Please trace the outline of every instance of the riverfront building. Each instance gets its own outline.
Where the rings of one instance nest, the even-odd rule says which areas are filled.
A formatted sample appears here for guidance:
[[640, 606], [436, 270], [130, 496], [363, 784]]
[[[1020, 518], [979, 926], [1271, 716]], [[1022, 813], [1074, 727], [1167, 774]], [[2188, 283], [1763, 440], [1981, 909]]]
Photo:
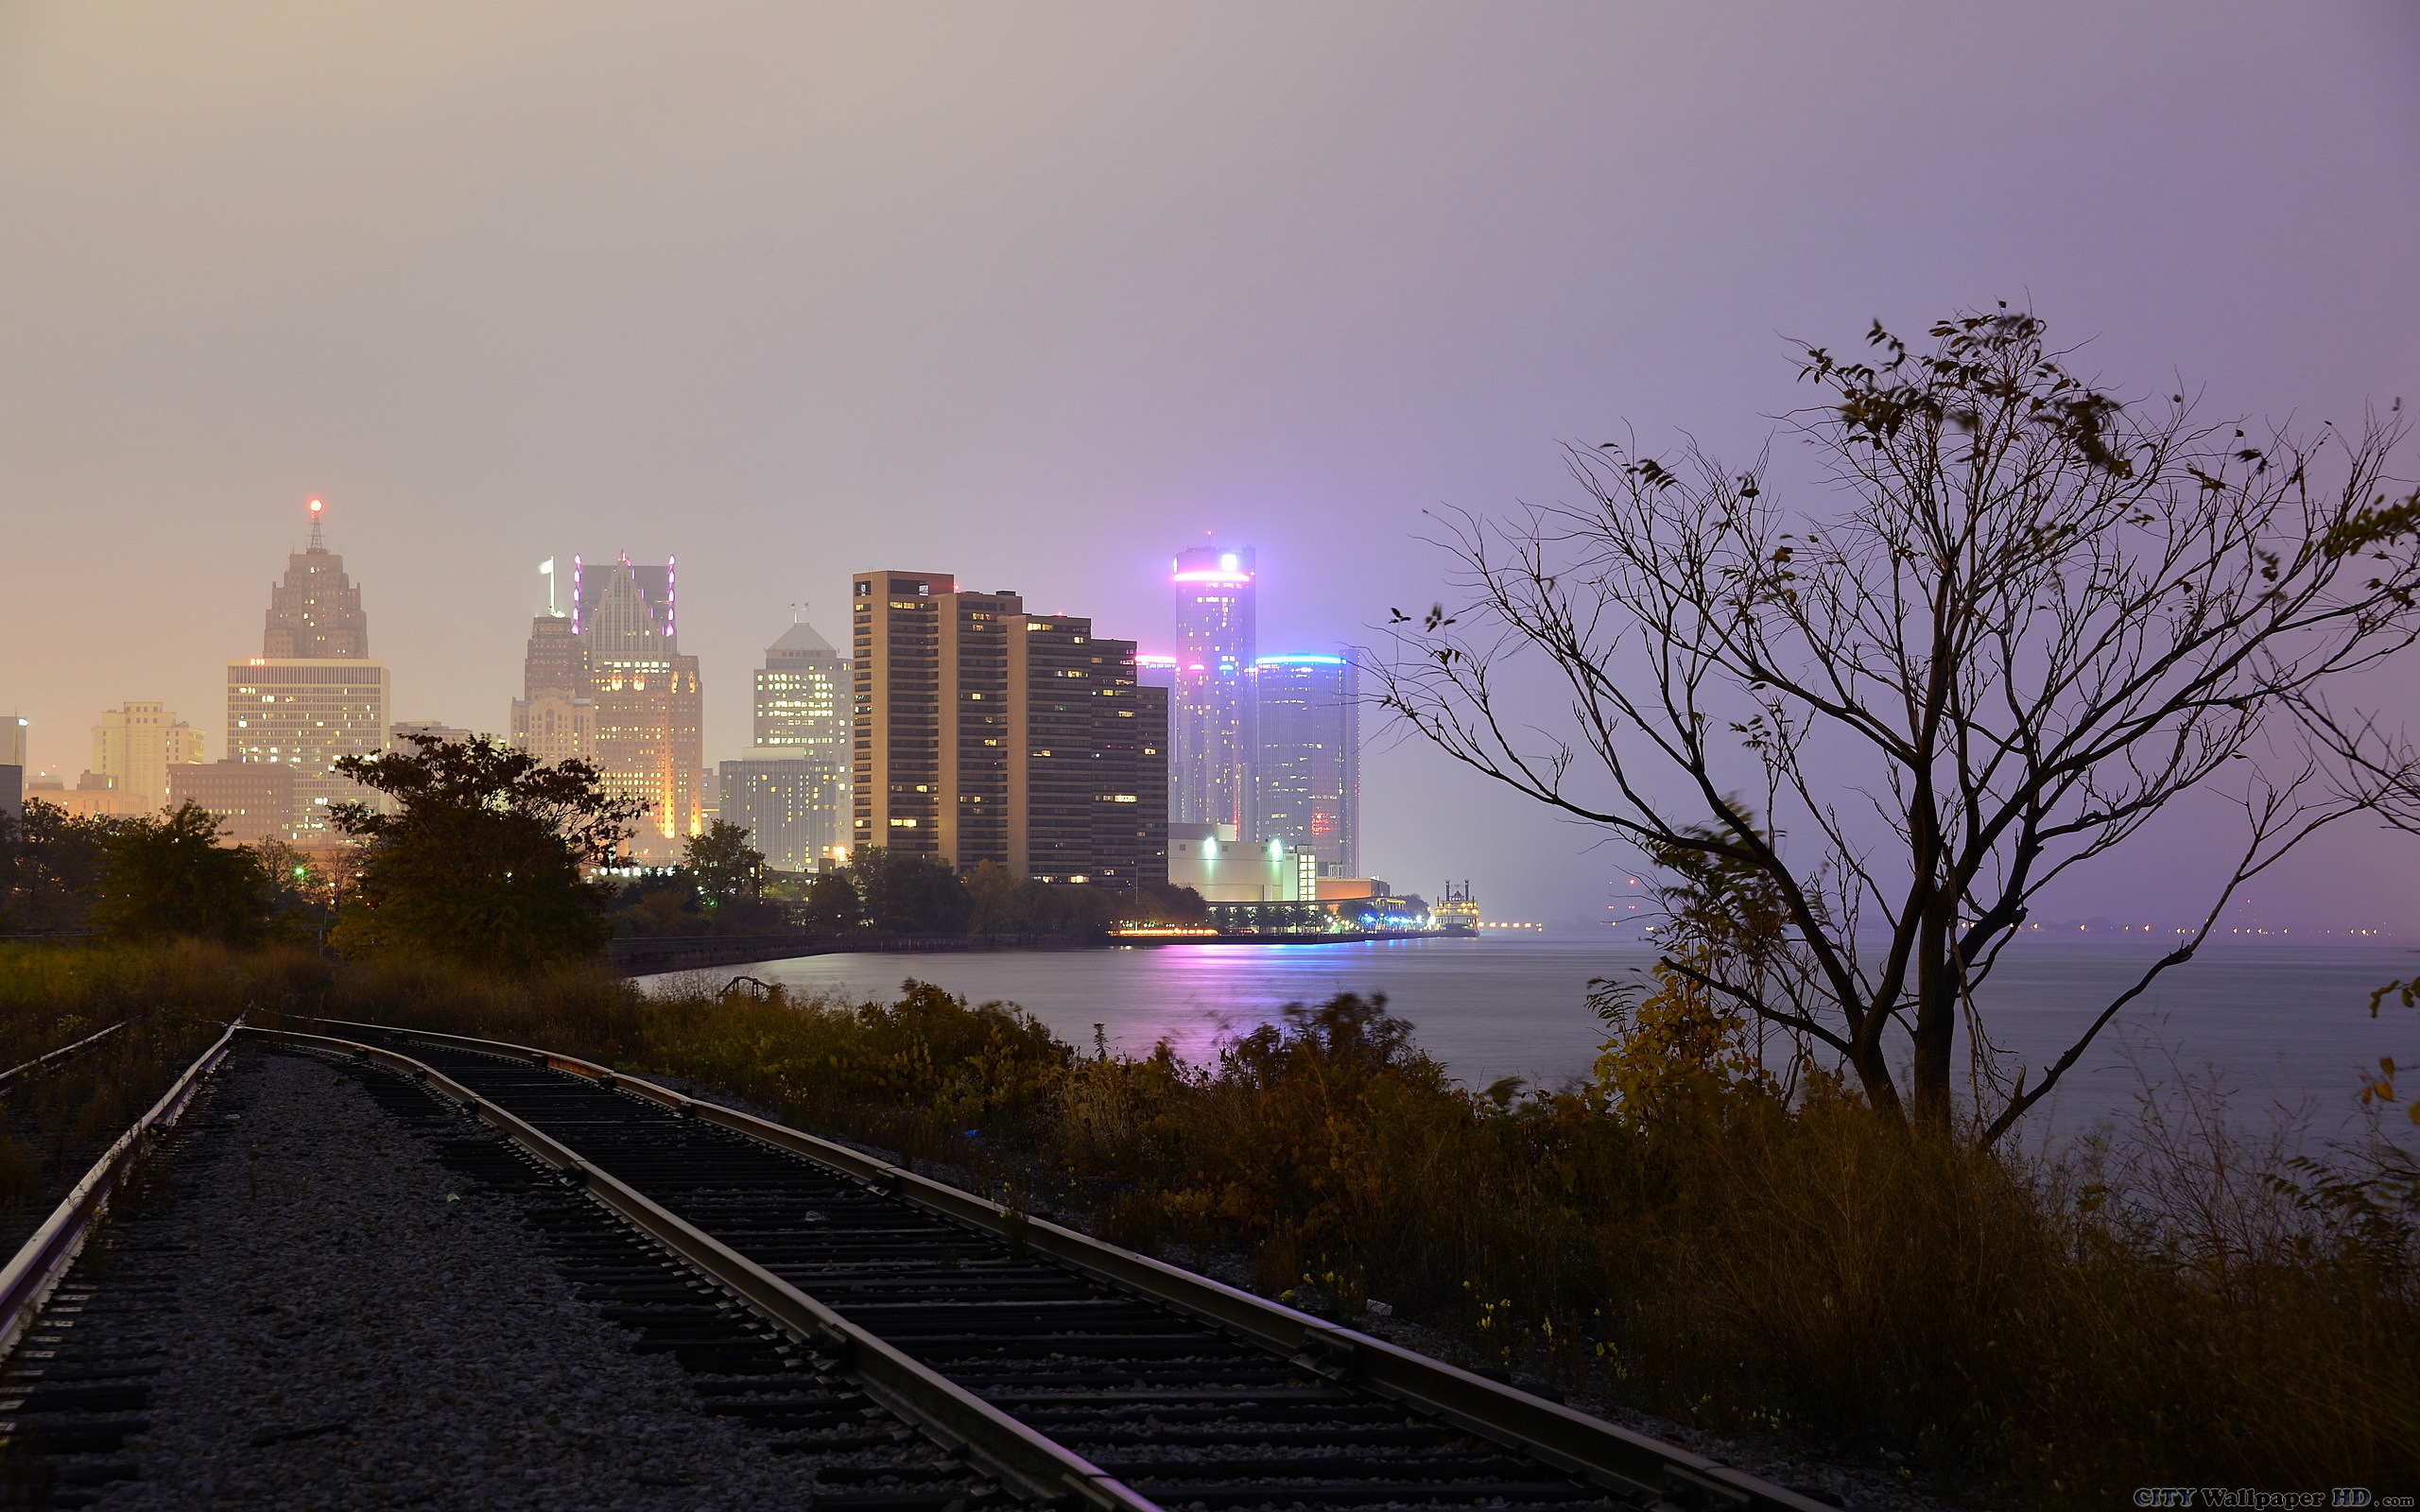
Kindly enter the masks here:
[[1359, 873], [1359, 712], [1357, 669], [1347, 658], [1329, 655], [1277, 655], [1258, 658], [1254, 666], [1256, 833], [1284, 840], [1292, 849], [1317, 852], [1326, 875], [1352, 876]]
[[857, 574], [852, 582], [854, 841], [938, 858], [961, 871], [990, 860], [1023, 877], [1127, 888], [1166, 880], [1167, 704], [1164, 691], [1138, 685], [1133, 642], [1095, 637], [1089, 618], [1028, 613], [1018, 593], [961, 592], [949, 575], [890, 570]]
[[1184, 824], [1227, 824], [1242, 834], [1254, 832], [1253, 765], [1255, 745], [1252, 679], [1255, 656], [1254, 566], [1251, 548], [1195, 547], [1179, 552], [1173, 561], [1178, 645], [1172, 669], [1170, 783], [1172, 820]]
[[329, 836], [328, 806], [366, 799], [368, 791], [333, 772], [334, 763], [346, 756], [377, 754], [385, 748], [389, 721], [389, 668], [369, 657], [368, 627], [358, 589], [350, 583], [341, 556], [326, 550], [322, 533], [322, 503], [310, 502], [311, 534], [305, 551], [289, 556], [285, 576], [271, 591], [261, 656], [228, 662], [225, 758], [233, 762], [286, 765], [294, 769], [290, 833], [305, 843]]
[[1219, 825], [1171, 824], [1169, 833], [1168, 881], [1171, 885], [1193, 888], [1207, 903], [1313, 902], [1322, 897], [1320, 858], [1315, 851], [1301, 850], [1277, 837], [1242, 842], [1231, 827]]

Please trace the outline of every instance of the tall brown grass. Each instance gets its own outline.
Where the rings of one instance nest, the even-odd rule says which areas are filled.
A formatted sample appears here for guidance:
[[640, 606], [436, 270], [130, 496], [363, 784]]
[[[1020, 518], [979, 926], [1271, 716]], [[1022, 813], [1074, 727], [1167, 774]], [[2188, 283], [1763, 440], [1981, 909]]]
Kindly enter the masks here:
[[2056, 1159], [2004, 1156], [1911, 1135], [1820, 1080], [1789, 1099], [1725, 1081], [1661, 1078], [1650, 1117], [1609, 1086], [1529, 1097], [1462, 1091], [1376, 1005], [1342, 998], [1235, 1042], [1212, 1065], [1079, 1052], [1009, 1006], [970, 1005], [912, 983], [890, 1004], [718, 998], [701, 986], [655, 997], [589, 971], [510, 979], [424, 967], [192, 954], [48, 971], [54, 1011], [128, 989], [495, 1036], [706, 1082], [814, 1129], [964, 1164], [1040, 1200], [1084, 1209], [1106, 1238], [1149, 1248], [1180, 1241], [1248, 1256], [1265, 1288], [1347, 1314], [1371, 1297], [1459, 1334], [1474, 1352], [1716, 1430], [1767, 1430], [1820, 1446], [1902, 1455], [1910, 1473], [2000, 1505], [2099, 1507], [2135, 1485], [2411, 1487], [2420, 1427], [2420, 1273], [2411, 1193], [2372, 1171], [2290, 1168], [2278, 1151], [2241, 1146], [2223, 1121], [2152, 1103], [2130, 1133]]

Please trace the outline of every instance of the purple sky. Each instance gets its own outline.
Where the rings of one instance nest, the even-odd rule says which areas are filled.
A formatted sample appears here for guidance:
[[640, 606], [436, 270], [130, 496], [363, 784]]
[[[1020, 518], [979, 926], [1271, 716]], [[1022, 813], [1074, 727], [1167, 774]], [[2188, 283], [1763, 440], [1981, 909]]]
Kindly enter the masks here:
[[[2199, 4], [1314, 5], [327, 4], [14, 2], [0, 9], [0, 443], [9, 626], [0, 700], [36, 720], [35, 762], [78, 769], [95, 715], [127, 697], [164, 697], [220, 747], [222, 660], [255, 652], [268, 587], [321, 493], [407, 715], [501, 727], [545, 555], [680, 555], [683, 648], [704, 658], [712, 759], [747, 744], [747, 673], [800, 597], [837, 637], [848, 573], [879, 565], [943, 571], [1162, 644], [1167, 556], [1206, 529], [1259, 548], [1264, 650], [1323, 647], [1438, 592], [1439, 558], [1410, 538], [1426, 506], [1490, 507], [1563, 491], [1556, 442], [1686, 426], [1719, 447], [1750, 447], [1793, 390], [1779, 335], [1851, 344], [1873, 316], [1912, 327], [1958, 303], [2027, 299], [2128, 391], [2203, 383], [2216, 410], [2334, 417], [2420, 386], [2420, 14], [2405, 0], [2256, 8]], [[1416, 750], [1381, 745], [1367, 762], [1365, 859], [1404, 888], [1468, 874], [1497, 917], [1577, 917], [1623, 861]], [[2271, 888], [2275, 918], [2411, 917], [2420, 839], [2347, 834]], [[2189, 838], [2077, 892], [2076, 912], [2101, 912], [2195, 864]]]

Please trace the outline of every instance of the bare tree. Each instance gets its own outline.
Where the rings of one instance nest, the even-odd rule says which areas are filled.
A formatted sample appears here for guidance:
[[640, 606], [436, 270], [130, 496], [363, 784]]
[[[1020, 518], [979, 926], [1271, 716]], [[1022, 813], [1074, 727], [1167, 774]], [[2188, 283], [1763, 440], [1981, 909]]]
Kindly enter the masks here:
[[[1531, 508], [1509, 523], [1458, 517], [1448, 541], [1469, 605], [1396, 618], [1399, 655], [1380, 672], [1383, 702], [1460, 762], [1666, 861], [1695, 856], [1780, 923], [1751, 949], [1671, 954], [1664, 964], [1845, 1062], [1875, 1107], [1943, 1129], [1954, 1123], [1962, 1023], [1975, 1131], [1995, 1141], [2050, 1091], [2111, 1021], [2164, 971], [2190, 958], [2237, 890], [2329, 822], [2366, 810], [2404, 820], [2419, 765], [2399, 734], [2328, 702], [2330, 684], [2410, 644], [2420, 626], [2420, 494], [2393, 496], [2387, 464], [2404, 431], [2399, 412], [2369, 417], [2359, 435], [2265, 436], [2196, 421], [2187, 399], [2127, 406], [2073, 376], [2034, 316], [2001, 308], [1943, 320], [1919, 353], [1876, 324], [1867, 363], [1800, 344], [1801, 378], [1826, 390], [1824, 404], [1782, 421], [1818, 456], [1817, 503], [1787, 509], [1767, 494], [1769, 454], [1735, 471], [1690, 443], [1672, 467], [1624, 443], [1569, 450], [1582, 502]], [[2229, 796], [2244, 816], [2241, 842], [2197, 917], [2050, 1064], [2008, 1075], [1974, 999], [2045, 888], [2134, 837], [2171, 801], [2198, 788]], [[1512, 659], [1540, 653], [1561, 673], [1568, 726], [1540, 727], [1508, 674]]]

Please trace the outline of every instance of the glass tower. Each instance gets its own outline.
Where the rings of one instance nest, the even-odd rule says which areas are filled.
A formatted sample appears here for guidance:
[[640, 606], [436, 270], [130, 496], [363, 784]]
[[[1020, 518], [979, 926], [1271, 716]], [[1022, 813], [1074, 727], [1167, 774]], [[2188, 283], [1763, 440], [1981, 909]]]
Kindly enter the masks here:
[[1239, 837], [1258, 833], [1253, 811], [1253, 703], [1251, 693], [1254, 658], [1254, 567], [1252, 548], [1193, 547], [1176, 554], [1172, 581], [1177, 594], [1177, 645], [1170, 710], [1170, 805], [1172, 822], [1232, 825]]
[[1358, 848], [1358, 696], [1356, 666], [1346, 658], [1329, 655], [1278, 655], [1259, 658], [1255, 663], [1256, 707], [1257, 837], [1281, 838], [1293, 848], [1313, 851], [1326, 875], [1361, 876]]

